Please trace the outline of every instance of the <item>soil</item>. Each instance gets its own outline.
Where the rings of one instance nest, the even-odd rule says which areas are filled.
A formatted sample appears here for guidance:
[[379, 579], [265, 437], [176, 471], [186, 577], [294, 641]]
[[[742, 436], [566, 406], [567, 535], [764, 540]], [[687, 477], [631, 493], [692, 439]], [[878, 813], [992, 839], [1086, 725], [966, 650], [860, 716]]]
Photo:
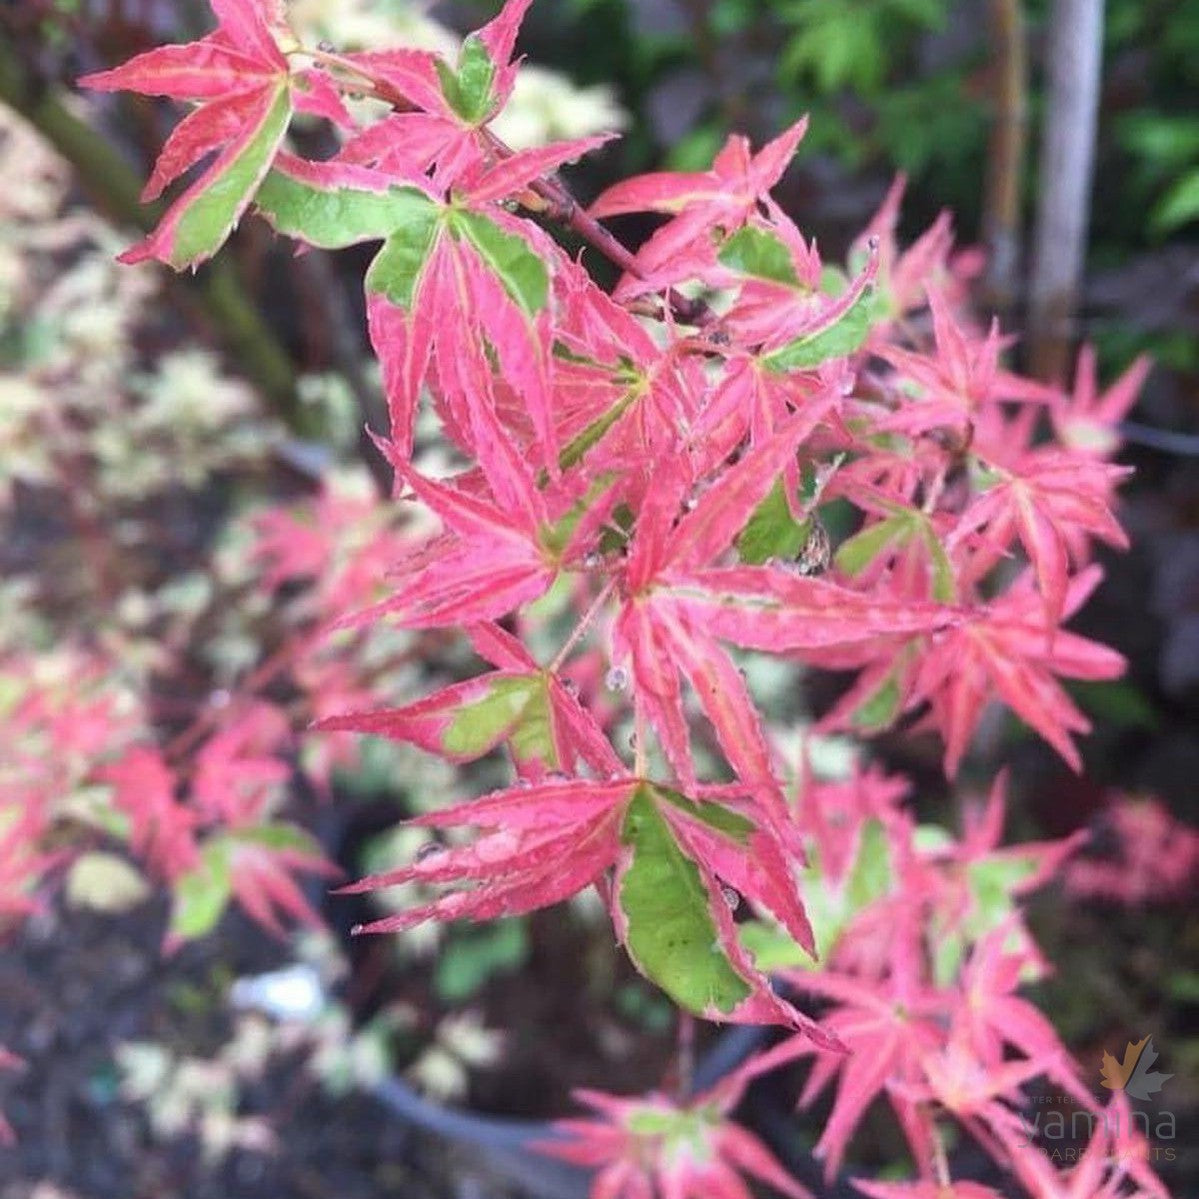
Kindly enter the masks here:
[[[495, 1068], [473, 1072], [469, 1105], [473, 1110], [529, 1118], [556, 1118], [575, 1109], [569, 1093], [579, 1087], [634, 1094], [670, 1085], [675, 1053], [675, 1019], [663, 1000], [637, 976], [607, 931], [585, 926], [568, 911], [558, 910], [539, 914], [530, 921], [530, 954], [517, 972], [493, 976], [470, 1005], [480, 1011], [488, 1028], [505, 1030], [504, 1058]], [[455, 1009], [439, 998], [427, 975], [397, 978], [394, 993], [415, 1003], [434, 1020]], [[621, 997], [635, 998], [636, 1008], [621, 1010]]]
[[275, 1149], [236, 1149], [220, 1160], [206, 1161], [196, 1136], [157, 1138], [140, 1107], [121, 1098], [112, 1057], [120, 1042], [151, 1039], [180, 1054], [213, 1054], [231, 1033], [228, 1008], [212, 998], [231, 976], [273, 969], [287, 960], [286, 950], [234, 915], [223, 923], [219, 934], [166, 960], [158, 954], [165, 913], [152, 904], [120, 918], [55, 913], [29, 921], [0, 959], [0, 1042], [26, 1059], [24, 1070], [0, 1076], [0, 1106], [17, 1136], [13, 1147], [0, 1147], [0, 1199], [321, 1199], [368, 1199], [385, 1194], [421, 1199], [525, 1199], [472, 1158], [396, 1118], [367, 1095], [332, 1096], [321, 1090], [299, 1054], [276, 1061], [240, 1095], [239, 1114], [262, 1117], [273, 1136]]

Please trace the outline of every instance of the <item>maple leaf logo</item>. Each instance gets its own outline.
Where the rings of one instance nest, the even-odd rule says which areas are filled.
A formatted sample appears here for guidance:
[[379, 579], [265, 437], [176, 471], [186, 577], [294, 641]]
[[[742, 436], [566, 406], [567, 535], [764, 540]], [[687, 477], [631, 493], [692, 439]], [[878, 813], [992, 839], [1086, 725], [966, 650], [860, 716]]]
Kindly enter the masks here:
[[1102, 1086], [1114, 1091], [1123, 1090], [1133, 1098], [1144, 1100], [1157, 1093], [1165, 1082], [1172, 1078], [1174, 1074], [1165, 1074], [1151, 1069], [1158, 1056], [1150, 1035], [1139, 1041], [1127, 1044], [1122, 1063], [1105, 1051], [1101, 1067]]

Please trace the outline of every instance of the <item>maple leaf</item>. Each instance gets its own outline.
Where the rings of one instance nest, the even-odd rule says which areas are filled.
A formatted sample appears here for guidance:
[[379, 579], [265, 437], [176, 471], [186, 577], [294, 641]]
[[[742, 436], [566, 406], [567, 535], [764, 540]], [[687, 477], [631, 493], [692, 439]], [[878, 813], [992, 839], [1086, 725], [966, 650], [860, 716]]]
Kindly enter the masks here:
[[507, 3], [493, 22], [465, 38], [454, 65], [438, 54], [412, 49], [370, 51], [339, 56], [333, 61], [374, 82], [384, 95], [413, 104], [415, 111], [396, 112], [358, 132], [345, 143], [337, 155], [339, 161], [369, 165], [400, 178], [416, 179], [427, 174], [437, 190], [470, 194], [475, 204], [520, 195], [530, 184], [606, 142], [612, 135], [602, 135], [507, 153], [496, 163], [496, 142], [486, 128], [508, 101], [516, 73], [511, 57], [515, 39], [530, 0]]
[[690, 274], [693, 250], [699, 245], [702, 261], [707, 257], [709, 232], [717, 226], [730, 233], [744, 225], [760, 201], [781, 178], [806, 130], [808, 120], [804, 117], [754, 155], [746, 138], [738, 135], [730, 136], [708, 171], [687, 173], [658, 172], [617, 183], [599, 196], [589, 211], [597, 217], [649, 211], [671, 214], [672, 219], [656, 231], [638, 250], [637, 260], [642, 272], [640, 278], [625, 277], [615, 294], [621, 301], [678, 281]]
[[1138, 357], [1106, 391], [1101, 393], [1097, 383], [1095, 348], [1087, 344], [1080, 350], [1072, 393], [1068, 397], [1064, 395], [1050, 407], [1050, 415], [1059, 441], [1069, 449], [1079, 453], [1109, 459], [1120, 449], [1121, 439], [1117, 426], [1134, 406], [1151, 368], [1151, 360], [1145, 355]]
[[454, 65], [437, 53], [407, 48], [360, 52], [337, 56], [336, 62], [350, 67], [355, 73], [385, 85], [389, 92], [402, 98], [464, 136], [480, 128], [496, 116], [511, 94], [517, 72], [512, 57], [520, 27], [532, 0], [508, 0], [494, 20], [463, 38]]
[[929, 629], [945, 616], [928, 605], [889, 604], [818, 579], [802, 577], [776, 566], [711, 566], [731, 544], [792, 458], [797, 444], [832, 406], [831, 396], [787, 418], [771, 437], [750, 451], [674, 525], [682, 498], [682, 473], [663, 471], [643, 507], [624, 570], [625, 601], [613, 629], [614, 660], [631, 662], [635, 704], [657, 732], [669, 762], [686, 788], [695, 779], [678, 676], [688, 678], [731, 766], [747, 785], [758, 788], [777, 830], [787, 838], [791, 821], [774, 774], [760, 721], [742, 677], [719, 641], [728, 641], [744, 648], [783, 652], [856, 642], [886, 631]]
[[206, 156], [216, 152], [217, 157], [171, 206], [150, 237], [121, 256], [123, 261], [132, 263], [155, 257], [179, 270], [207, 259], [222, 245], [250, 203], [282, 143], [295, 107], [289, 64], [277, 41], [285, 28], [282, 7], [276, 0], [211, 0], [219, 23], [216, 31], [194, 43], [155, 48], [114, 69], [82, 77], [81, 85], [103, 91], [126, 90], [199, 103], [199, 107], [182, 121], [165, 144], [143, 195], [148, 200]]
[[601, 782], [584, 779], [549, 780], [499, 791], [479, 799], [413, 819], [411, 825], [436, 829], [471, 827], [483, 830], [474, 841], [429, 849], [408, 865], [364, 879], [346, 889], [356, 893], [415, 882], [455, 888], [429, 901], [363, 926], [358, 932], [385, 933], [401, 931], [428, 920], [489, 919], [526, 913], [564, 900], [615, 870], [609, 893], [613, 923], [635, 966], [682, 1006], [715, 1021], [782, 1023], [801, 1030], [832, 1050], [836, 1041], [776, 994], [740, 944], [724, 888], [733, 887], [811, 943], [791, 877], [754, 820], [728, 806], [688, 798], [660, 786], [627, 776]]
[[806, 1109], [834, 1079], [839, 1079], [834, 1104], [814, 1153], [825, 1162], [825, 1177], [831, 1179], [839, 1171], [848, 1143], [875, 1098], [886, 1094], [897, 1114], [919, 1160], [925, 1157], [917, 1102], [904, 1095], [924, 1082], [924, 1057], [945, 1045], [945, 1034], [934, 1019], [935, 1011], [930, 998], [915, 981], [894, 978], [884, 985], [839, 974], [790, 971], [785, 975], [797, 988], [831, 1000], [835, 1005], [820, 1026], [846, 1046], [847, 1054], [830, 1053], [816, 1045], [805, 1045], [801, 1052], [816, 1059], [799, 1101]]
[[582, 558], [589, 524], [575, 525], [595, 489], [580, 498], [568, 489], [552, 488], [548, 495], [539, 488], [529, 466], [509, 437], [486, 398], [464, 416], [471, 429], [471, 441], [493, 499], [467, 491], [465, 487], [424, 478], [407, 465], [397, 449], [383, 445], [397, 471], [420, 500], [441, 518], [446, 532], [413, 552], [395, 571], [400, 583], [392, 597], [353, 619], [357, 624], [383, 613], [392, 613], [407, 627], [424, 628], [476, 623], [495, 619], [543, 595], [561, 568]]
[[1088, 533], [1117, 548], [1126, 549], [1129, 541], [1108, 506], [1115, 485], [1132, 471], [1050, 447], [1015, 455], [988, 449], [983, 452], [996, 474], [961, 516], [949, 543], [983, 528], [991, 562], [1003, 558], [1014, 533], [1019, 538], [1034, 568], [1049, 621], [1058, 622], [1064, 609], [1070, 564], [1070, 546]]
[[1101, 856], [1092, 854], [1072, 860], [1065, 876], [1066, 887], [1073, 895], [1104, 898], [1132, 905], [1157, 900], [1181, 899], [1191, 895], [1195, 880], [1199, 875], [1199, 832], [1174, 818], [1164, 803], [1145, 796], [1113, 796], [1095, 823], [1112, 837], [1112, 852]]
[[413, 425], [422, 382], [435, 365], [438, 385], [433, 394], [448, 431], [462, 441], [470, 441], [466, 412], [481, 403], [479, 366], [489, 369], [483, 343], [491, 346], [506, 382], [519, 393], [538, 436], [536, 446], [543, 466], [555, 476], [558, 472], [557, 435], [549, 380], [551, 369], [547, 347], [550, 252], [540, 256], [528, 242], [531, 227], [489, 204], [480, 208], [430, 206], [418, 221], [396, 225], [367, 274], [368, 313], [372, 342], [382, 362], [390, 410], [392, 439], [402, 460], [411, 455]]
[[323, 923], [293, 878], [295, 872], [306, 872], [326, 878], [338, 877], [340, 870], [326, 859], [312, 836], [290, 824], [269, 823], [214, 832], [203, 842], [196, 867], [174, 879], [171, 916], [164, 939], [164, 951], [171, 952], [184, 942], [211, 933], [231, 900], [236, 900], [253, 920], [272, 935], [285, 937], [284, 916], [316, 928]]
[[281, 939], [287, 937], [282, 918], [287, 917], [313, 928], [322, 928], [323, 922], [293, 878], [293, 872], [304, 871], [328, 878], [337, 878], [342, 872], [324, 857], [307, 836], [285, 826], [272, 826], [239, 838], [232, 844], [230, 856], [230, 874], [233, 897], [257, 924]]
[[[966, 620], [938, 634], [919, 665], [907, 704], [910, 708], [927, 699], [932, 705], [931, 718], [946, 738], [946, 772], [955, 775], [993, 686], [1000, 698], [1055, 749], [1073, 769], [1081, 770], [1081, 760], [1070, 734], [1089, 731], [1090, 724], [1053, 676], [1095, 680], [1119, 677], [1125, 667], [1124, 659], [1112, 649], [1046, 623], [1040, 599], [1024, 577], [999, 599], [970, 612]], [[1062, 614], [1068, 618], [1079, 608], [1102, 577], [1098, 567], [1088, 567], [1069, 584]]]
[[197, 755], [192, 780], [192, 800], [198, 812], [208, 819], [234, 826], [256, 824], [262, 820], [272, 799], [290, 775], [290, 769], [279, 755], [290, 737], [289, 723], [279, 709], [265, 702], [255, 702], [245, 707], [236, 723], [230, 722], [207, 740]]
[[928, 288], [927, 293], [934, 326], [935, 352], [932, 356], [888, 344], [879, 346], [879, 353], [915, 386], [915, 395], [908, 393], [896, 411], [878, 421], [879, 430], [917, 434], [945, 427], [969, 430], [981, 406], [1004, 400], [1043, 404], [1052, 403], [1056, 395], [1052, 390], [1009, 373], [998, 365], [1002, 344], [997, 321], [993, 321], [986, 337], [980, 340], [956, 321], [948, 303], [937, 288]]
[[179, 781], [156, 748], [141, 746], [129, 750], [117, 761], [103, 768], [97, 776], [113, 787], [113, 804], [131, 817], [131, 846], [136, 854], [168, 880], [173, 880], [194, 867], [197, 860], [195, 833], [197, 814], [177, 799]]
[[619, 771], [621, 763], [592, 715], [564, 685], [556, 673], [541, 668], [517, 640], [495, 625], [482, 625], [470, 630], [478, 652], [500, 669], [448, 687], [402, 708], [328, 716], [314, 726], [323, 731], [350, 731], [375, 734], [415, 744], [452, 762], [474, 761], [502, 743], [508, 744], [520, 777], [537, 778], [549, 772], [574, 771], [580, 761], [603, 776]]
[[791, 1045], [760, 1054], [718, 1084], [681, 1105], [656, 1092], [632, 1099], [590, 1090], [575, 1091], [574, 1098], [597, 1114], [592, 1118], [560, 1120], [553, 1125], [558, 1138], [534, 1143], [532, 1147], [547, 1155], [598, 1170], [591, 1191], [592, 1199], [735, 1199], [748, 1199], [749, 1194], [740, 1173], [792, 1199], [811, 1199], [809, 1191], [792, 1178], [757, 1137], [729, 1118], [751, 1078], [776, 1068], [797, 1055]]

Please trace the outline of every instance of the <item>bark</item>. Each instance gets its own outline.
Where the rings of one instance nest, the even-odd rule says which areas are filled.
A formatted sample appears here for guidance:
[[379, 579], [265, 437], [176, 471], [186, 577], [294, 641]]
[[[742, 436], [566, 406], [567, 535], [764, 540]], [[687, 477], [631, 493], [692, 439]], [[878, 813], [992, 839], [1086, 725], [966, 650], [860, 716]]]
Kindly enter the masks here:
[[993, 105], [983, 222], [984, 237], [989, 251], [986, 285], [990, 304], [1002, 312], [1017, 306], [1021, 259], [1021, 204], [1028, 129], [1028, 68], [1025, 23], [1021, 0], [990, 0], [990, 24], [995, 51]]

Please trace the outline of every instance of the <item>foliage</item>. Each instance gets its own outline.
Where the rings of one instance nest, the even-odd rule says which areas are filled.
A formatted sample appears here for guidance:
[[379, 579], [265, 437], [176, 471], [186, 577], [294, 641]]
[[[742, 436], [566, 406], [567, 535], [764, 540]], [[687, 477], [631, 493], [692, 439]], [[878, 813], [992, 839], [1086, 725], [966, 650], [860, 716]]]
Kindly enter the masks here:
[[[876, 1098], [893, 1108], [919, 1181], [862, 1184], [863, 1194], [986, 1196], [987, 1188], [950, 1181], [945, 1139], [958, 1126], [1035, 1195], [1164, 1196], [1129, 1120], [1119, 1137], [1102, 1124], [1080, 1164], [1066, 1172], [1021, 1139], [1020, 1106], [1031, 1079], [1047, 1077], [1088, 1111], [1098, 1108], [1052, 1027], [1017, 990], [1046, 970], [1019, 905], [1077, 849], [1076, 841], [1003, 847], [1004, 779], [954, 834], [915, 823], [904, 781], [859, 764], [831, 778], [802, 755], [792, 776], [747, 671], [758, 658], [855, 673], [822, 727], [866, 736], [911, 718], [942, 736], [946, 774], [956, 776], [988, 706], [1006, 705], [1077, 770], [1087, 722], [1060, 681], [1113, 679], [1124, 669], [1115, 652], [1063, 627], [1101, 581], [1093, 544], [1126, 542], [1113, 513], [1118, 441], [1107, 425], [1133, 401], [1141, 365], [1101, 396], [1087, 357], [1070, 392], [1033, 384], [1004, 367], [1000, 329], [976, 324], [946, 217], [904, 252], [896, 243], [898, 187], [842, 264], [826, 261], [771, 196], [805, 136], [802, 120], [756, 151], [734, 135], [703, 170], [654, 173], [615, 184], [585, 213], [556, 180], [557, 169], [602, 145], [598, 135], [513, 151], [493, 129], [517, 87], [516, 37], [531, 0], [515, 0], [451, 54], [414, 48], [333, 51], [300, 42], [276, 0], [212, 0], [218, 29], [193, 44], [155, 48], [85, 83], [192, 102], [154, 167], [149, 193], [190, 177], [151, 236], [123, 257], [190, 269], [215, 254], [250, 213], [302, 247], [376, 246], [364, 279], [370, 336], [383, 370], [391, 427], [377, 447], [396, 472], [396, 505], [326, 487], [302, 510], [275, 508], [255, 521], [257, 575], [248, 586], [286, 626], [281, 648], [172, 737], [151, 712], [105, 695], [110, 656], [84, 656], [90, 675], [28, 682], [17, 658], [0, 701], [1, 731], [18, 752], [0, 804], [4, 911], [20, 915], [60, 850], [50, 848], [66, 794], [97, 840], [117, 839], [173, 892], [169, 944], [207, 932], [232, 899], [268, 930], [317, 918], [295, 875], [330, 873], [317, 844], [285, 814], [295, 752], [294, 715], [270, 686], [286, 675], [328, 739], [306, 773], [321, 787], [354, 733], [372, 733], [464, 766], [503, 755], [510, 767], [502, 785], [452, 805], [429, 794], [410, 827], [434, 832], [408, 862], [352, 884], [353, 892], [407, 887], [400, 907], [358, 931], [391, 933], [432, 921], [516, 917], [596, 887], [633, 965], [687, 1012], [718, 1021], [781, 1025], [791, 1036], [710, 1094], [682, 1100], [586, 1097], [603, 1119], [574, 1124], [575, 1155], [599, 1166], [595, 1195], [746, 1194], [739, 1171], [795, 1196], [803, 1191], [729, 1115], [749, 1080], [787, 1060], [811, 1059], [801, 1105], [836, 1085], [817, 1151], [831, 1178]], [[484, 666], [393, 707], [380, 682], [396, 667], [459, 633]], [[610, 294], [549, 233], [563, 224], [624, 272]], [[300, 114], [338, 131], [338, 150], [320, 161], [294, 153], [287, 132]], [[644, 211], [663, 219], [633, 254], [599, 220]], [[436, 427], [440, 470], [417, 451], [427, 425]], [[371, 97], [376, 109], [352, 115], [345, 94]]]

